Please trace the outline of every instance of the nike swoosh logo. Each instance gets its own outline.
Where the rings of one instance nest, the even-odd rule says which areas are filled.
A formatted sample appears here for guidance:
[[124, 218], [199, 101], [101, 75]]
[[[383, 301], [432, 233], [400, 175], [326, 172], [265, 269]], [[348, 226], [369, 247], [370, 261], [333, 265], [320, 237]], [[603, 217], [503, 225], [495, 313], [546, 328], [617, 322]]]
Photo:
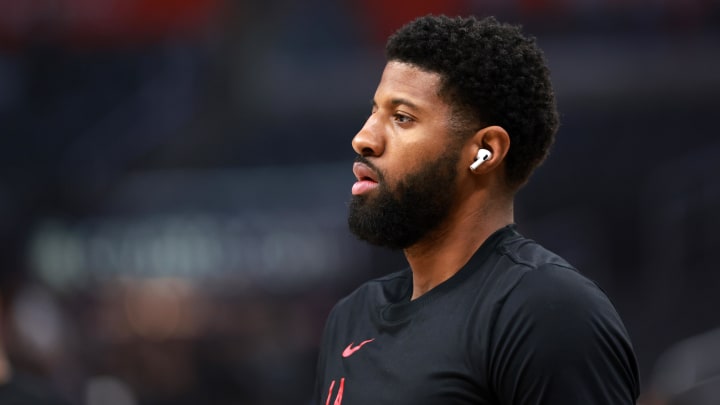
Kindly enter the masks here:
[[352, 355], [366, 344], [371, 342], [375, 340], [374, 337], [373, 339], [369, 339], [364, 341], [353, 347], [353, 342], [346, 348], [345, 349], [342, 354], [342, 357], [346, 358]]

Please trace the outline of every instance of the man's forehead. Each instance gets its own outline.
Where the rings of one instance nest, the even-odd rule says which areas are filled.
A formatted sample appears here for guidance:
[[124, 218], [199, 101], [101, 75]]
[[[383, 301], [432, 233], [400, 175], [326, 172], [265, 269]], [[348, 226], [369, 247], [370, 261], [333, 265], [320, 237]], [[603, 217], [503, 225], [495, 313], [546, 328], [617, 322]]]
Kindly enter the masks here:
[[374, 102], [376, 103], [401, 104], [410, 106], [416, 108], [421, 108], [429, 104], [435, 105], [443, 100], [438, 97], [438, 92], [441, 81], [441, 76], [437, 73], [429, 72], [409, 63], [394, 61], [390, 61], [386, 65], [376, 92]]

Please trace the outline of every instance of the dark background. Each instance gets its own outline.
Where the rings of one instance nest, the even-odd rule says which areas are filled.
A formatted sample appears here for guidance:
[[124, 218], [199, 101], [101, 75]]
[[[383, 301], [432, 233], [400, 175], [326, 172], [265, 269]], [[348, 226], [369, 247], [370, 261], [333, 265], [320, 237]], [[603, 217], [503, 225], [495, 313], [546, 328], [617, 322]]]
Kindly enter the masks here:
[[383, 46], [386, 36], [406, 21], [427, 13], [494, 15], [505, 21], [522, 24], [544, 49], [552, 71], [562, 123], [552, 155], [517, 197], [516, 218], [520, 230], [568, 259], [605, 289], [624, 319], [636, 347], [645, 390], [658, 356], [674, 342], [719, 326], [720, 278], [717, 261], [720, 196], [720, 142], [717, 136], [720, 81], [720, 4], [710, 0], [667, 1], [571, 0], [400, 1], [80, 0], [30, 1], [0, 0], [0, 284], [3, 341], [17, 370], [42, 377], [64, 397], [77, 404], [305, 404], [310, 396], [317, 346], [324, 319], [334, 302], [362, 281], [405, 266], [403, 255], [373, 248], [353, 239], [344, 220], [352, 182], [350, 140], [364, 121], [384, 63]]

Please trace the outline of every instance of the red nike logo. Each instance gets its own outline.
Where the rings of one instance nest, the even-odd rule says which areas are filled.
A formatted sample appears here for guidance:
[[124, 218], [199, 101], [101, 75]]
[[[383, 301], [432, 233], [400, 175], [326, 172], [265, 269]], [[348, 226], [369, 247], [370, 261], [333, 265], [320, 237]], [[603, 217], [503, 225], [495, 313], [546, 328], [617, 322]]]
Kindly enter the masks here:
[[373, 339], [369, 339], [364, 341], [353, 347], [353, 342], [346, 348], [345, 349], [342, 354], [342, 357], [346, 358], [352, 355], [357, 351], [363, 346], [368, 343], [374, 341], [374, 337]]

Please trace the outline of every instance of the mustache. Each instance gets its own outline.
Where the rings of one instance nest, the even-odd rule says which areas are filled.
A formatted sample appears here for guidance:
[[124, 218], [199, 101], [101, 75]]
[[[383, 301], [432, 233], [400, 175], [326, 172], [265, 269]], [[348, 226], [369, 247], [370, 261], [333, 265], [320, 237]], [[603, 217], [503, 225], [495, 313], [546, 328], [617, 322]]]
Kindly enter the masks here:
[[372, 170], [372, 171], [376, 173], [379, 181], [384, 181], [384, 176], [383, 172], [379, 169], [371, 162], [364, 156], [360, 155], [359, 155], [355, 158], [354, 162], [362, 163]]

